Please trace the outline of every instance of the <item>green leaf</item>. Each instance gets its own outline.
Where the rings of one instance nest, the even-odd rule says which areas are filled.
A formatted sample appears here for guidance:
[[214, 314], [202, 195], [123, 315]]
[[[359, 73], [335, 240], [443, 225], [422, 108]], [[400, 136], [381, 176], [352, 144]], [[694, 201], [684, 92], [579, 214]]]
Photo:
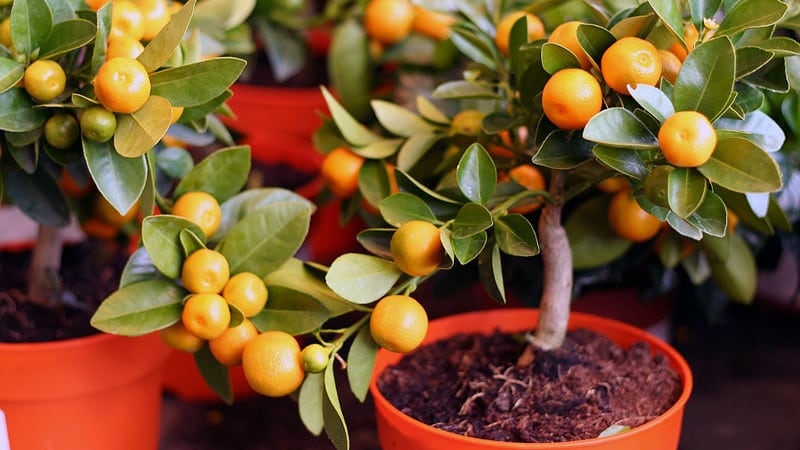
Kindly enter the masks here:
[[230, 379], [228, 368], [217, 361], [211, 352], [207, 343], [198, 351], [193, 354], [195, 362], [199, 371], [209, 387], [227, 404], [232, 404], [234, 399], [234, 395]]
[[160, 274], [151, 260], [145, 247], [140, 247], [134, 251], [127, 261], [120, 278], [119, 287], [121, 288], [139, 282], [152, 280], [160, 277]]
[[584, 23], [577, 26], [577, 38], [580, 45], [589, 57], [598, 67], [601, 60], [602, 55], [608, 47], [610, 47], [616, 40], [615, 36], [606, 29], [598, 25]]
[[719, 196], [712, 192], [707, 192], [703, 201], [696, 210], [693, 215], [687, 218], [690, 223], [698, 228], [705, 233], [712, 236], [719, 237], [725, 236], [727, 225], [727, 212], [726, 205]]
[[46, 121], [49, 116], [48, 112], [42, 108], [34, 108], [34, 104], [29, 95], [25, 92], [24, 88], [12, 88], [0, 93], [0, 130], [16, 132], [30, 131], [42, 125]]
[[395, 135], [405, 137], [410, 137], [417, 134], [430, 134], [436, 131], [436, 127], [430, 124], [418, 115], [398, 105], [382, 100], [372, 100], [371, 105], [377, 118], [381, 125], [390, 132]]
[[451, 27], [451, 33], [450, 38], [452, 42], [459, 51], [468, 58], [478, 63], [486, 66], [492, 71], [495, 67], [495, 56], [496, 52], [495, 47], [486, 35], [464, 24], [457, 24]]
[[567, 234], [572, 254], [573, 268], [579, 270], [600, 267], [610, 263], [619, 258], [631, 247], [632, 243], [618, 236], [613, 230], [606, 219], [610, 196], [602, 195], [590, 198], [578, 205], [565, 220], [564, 227]]
[[768, 51], [778, 57], [787, 57], [800, 55], [800, 42], [791, 38], [782, 36], [765, 39], [751, 44], [755, 47]]
[[688, 221], [681, 218], [670, 212], [666, 216], [666, 221], [672, 228], [674, 230], [681, 235], [694, 240], [700, 240], [703, 236], [702, 231]]
[[733, 88], [736, 72], [734, 46], [728, 37], [718, 37], [698, 45], [687, 57], [682, 66], [674, 85], [673, 98], [676, 111], [692, 110], [700, 112], [707, 116], [712, 122], [724, 112], [727, 107]]
[[736, 80], [747, 76], [753, 73], [765, 65], [773, 58], [774, 54], [771, 52], [755, 47], [741, 47], [736, 49]]
[[499, 247], [495, 243], [484, 248], [478, 258], [479, 278], [484, 289], [489, 296], [496, 301], [502, 304], [506, 304], [505, 288], [502, 273], [502, 261]]
[[141, 156], [134, 158], [127, 158], [120, 155], [111, 148], [111, 142], [99, 143], [83, 138], [82, 142], [84, 155], [87, 165], [95, 184], [101, 193], [117, 211], [124, 215], [138, 200], [144, 189], [147, 178], [147, 164], [145, 156]]
[[[111, 13], [112, 5], [109, 1], [97, 11], [95, 16], [95, 20], [97, 28], [95, 38], [95, 42], [107, 42], [109, 36], [111, 25]], [[96, 74], [100, 67], [106, 60], [106, 45], [94, 45], [92, 50], [91, 61], [91, 74]]]
[[747, 133], [746, 138], [767, 152], [774, 152], [779, 150], [783, 147], [786, 137], [783, 130], [774, 119], [762, 111], [757, 110], [745, 116], [745, 120], [738, 120], [721, 118], [716, 121], [714, 125], [717, 130], [731, 130]]
[[180, 231], [179, 238], [185, 257], [186, 256], [190, 255], [196, 251], [205, 248], [207, 248], [202, 238], [187, 228]]
[[332, 87], [338, 93], [339, 97], [345, 108], [355, 116], [361, 118], [366, 117], [369, 112], [369, 90], [372, 84], [372, 68], [370, 62], [368, 43], [368, 38], [364, 29], [359, 21], [351, 18], [340, 22], [333, 30], [328, 60], [328, 72]]
[[130, 284], [121, 288], [105, 299], [91, 318], [91, 326], [108, 333], [129, 336], [139, 336], [167, 327], [179, 321], [182, 313], [182, 302], [187, 292], [181, 287], [170, 280], [151, 280]]
[[273, 203], [256, 210], [247, 215], [234, 227], [217, 247], [217, 251], [221, 252], [229, 261], [231, 273], [251, 272], [261, 276], [277, 269], [294, 255], [300, 247], [308, 231], [310, 220], [311, 210], [306, 204], [295, 202]]
[[662, 21], [664, 25], [668, 28], [672, 35], [676, 36], [681, 41], [683, 41], [683, 26], [681, 10], [681, 4], [671, 0], [648, 0], [648, 4], [656, 14]]
[[422, 200], [416, 196], [405, 192], [401, 192], [392, 195], [381, 201], [379, 206], [382, 216], [386, 222], [396, 227], [408, 221], [415, 220], [421, 220], [434, 223], [437, 219], [430, 207]]
[[696, 24], [702, 23], [703, 19], [706, 18], [713, 17], [722, 4], [722, 0], [690, 0], [690, 9], [692, 17], [692, 21]]
[[452, 224], [452, 237], [455, 239], [462, 239], [470, 237], [480, 233], [492, 227], [493, 223], [493, 218], [491, 212], [483, 205], [476, 203], [467, 203], [461, 209]]
[[750, 141], [742, 138], [729, 138], [731, 139], [720, 140], [710, 160], [697, 169], [712, 182], [735, 192], [775, 192], [782, 187], [781, 173], [775, 160], [767, 153]]
[[119, 154], [128, 158], [135, 158], [144, 154], [155, 146], [165, 134], [170, 125], [171, 113], [170, 103], [162, 97], [151, 95], [143, 106], [132, 114], [118, 114], [117, 130], [114, 134], [114, 147]]
[[674, 107], [669, 97], [656, 87], [643, 84], [638, 84], [634, 87], [629, 87], [629, 91], [631, 95], [637, 102], [641, 106], [661, 123], [675, 112]]
[[153, 263], [161, 273], [169, 278], [176, 279], [180, 277], [185, 254], [180, 239], [180, 233], [187, 228], [199, 236], [204, 236], [203, 231], [194, 223], [181, 217], [161, 214], [144, 218], [142, 225], [142, 241]]
[[670, 209], [681, 218], [685, 219], [695, 212], [705, 198], [708, 186], [705, 177], [695, 170], [690, 168], [676, 168], [668, 174], [667, 199]]
[[25, 68], [23, 64], [8, 58], [0, 58], [0, 94], [4, 93], [18, 84], [23, 79]]
[[22, 170], [13, 170], [9, 172], [3, 173], [6, 193], [13, 204], [29, 217], [38, 223], [54, 227], [66, 227], [70, 222], [70, 210], [68, 200], [57, 184], [56, 180], [51, 177], [44, 168], [40, 167], [30, 174]]
[[324, 373], [324, 396], [322, 405], [324, 422], [324, 428], [327, 436], [338, 450], [345, 450], [349, 448], [350, 442], [348, 431], [341, 408], [337, 391], [334, 373], [335, 364], [329, 364]]
[[460, 81], [451, 81], [443, 83], [436, 87], [431, 95], [436, 99], [499, 99], [500, 95], [493, 90], [486, 87], [475, 82], [458, 80]]
[[570, 50], [560, 44], [549, 42], [542, 44], [541, 53], [541, 62], [542, 66], [546, 72], [552, 75], [561, 70], [567, 68], [581, 68], [581, 63], [575, 54]]
[[245, 66], [245, 61], [239, 58], [227, 57], [217, 57], [211, 59], [183, 65], [158, 71], [150, 75], [151, 87], [151, 95], [163, 97], [173, 106], [193, 107], [209, 102], [224, 93], [239, 77]]
[[393, 262], [375, 256], [353, 253], [347, 253], [336, 258], [332, 264], [326, 276], [326, 281], [329, 287], [340, 296], [356, 304], [366, 304], [371, 303], [383, 297], [400, 277], [402, 273]]
[[647, 126], [636, 117], [632, 111], [621, 107], [615, 107], [603, 110], [590, 119], [583, 131], [583, 138], [597, 143], [615, 147], [632, 148], [656, 148], [658, 144], [657, 137], [649, 130]]
[[437, 218], [446, 220], [455, 217], [462, 204], [462, 203], [452, 199], [429, 188], [413, 178], [403, 171], [395, 169], [395, 175], [400, 191], [408, 193], [417, 197], [423, 201], [431, 210]]
[[729, 236], [730, 250], [729, 257], [723, 260], [711, 259], [710, 262], [712, 275], [718, 285], [729, 298], [740, 303], [751, 303], [755, 295], [757, 279], [757, 266], [753, 255], [745, 240], [737, 234]]
[[592, 158], [592, 144], [584, 139], [577, 139], [573, 138], [573, 134], [564, 130], [555, 130], [549, 134], [542, 143], [539, 149], [532, 160], [535, 164], [555, 169], [572, 169]]
[[284, 202], [297, 202], [305, 205], [313, 212], [315, 207], [313, 203], [296, 193], [287, 189], [281, 188], [259, 188], [255, 189], [247, 189], [221, 203], [222, 219], [219, 228], [212, 238], [216, 241], [223, 239], [238, 222], [248, 214], [269, 204]]
[[183, 178], [194, 166], [194, 162], [191, 153], [186, 149], [178, 147], [168, 147], [155, 154], [155, 164], [157, 168], [167, 174], [170, 178], [179, 179]]
[[375, 358], [379, 347], [372, 337], [370, 332], [369, 325], [364, 325], [359, 331], [354, 339], [347, 356], [347, 376], [350, 388], [354, 395], [360, 402], [364, 402], [368, 392], [370, 381], [372, 377]]
[[425, 96], [419, 95], [416, 102], [416, 108], [420, 115], [429, 121], [444, 125], [449, 125], [451, 121], [449, 117], [445, 114], [433, 103]]
[[97, 28], [95, 24], [86, 20], [80, 19], [73, 19], [60, 22], [55, 24], [48, 38], [42, 43], [38, 59], [52, 59], [79, 48], [83, 47], [94, 39]]
[[500, 250], [507, 254], [515, 256], [536, 256], [539, 252], [539, 246], [535, 231], [532, 224], [522, 214], [509, 214], [499, 218], [495, 225], [495, 237]]
[[53, 25], [53, 13], [46, 0], [22, 0], [13, 2], [10, 15], [11, 25], [11, 33], [12, 41], [17, 51], [25, 55], [29, 55], [35, 50], [39, 48], [51, 32]]
[[265, 283], [270, 290], [280, 287], [304, 294], [323, 305], [334, 317], [354, 310], [352, 305], [336, 294], [326, 285], [322, 276], [318, 274], [315, 270], [298, 259], [293, 258], [276, 270], [264, 277]]
[[373, 254], [387, 259], [391, 259], [390, 242], [396, 228], [369, 228], [358, 233], [357, 238], [358, 242], [369, 252]]
[[387, 158], [393, 155], [397, 152], [403, 141], [402, 139], [380, 139], [363, 147], [352, 148], [353, 152], [367, 159], [382, 159]]
[[407, 171], [411, 170], [416, 164], [442, 137], [436, 134], [429, 134], [425, 133], [411, 136], [402, 144], [397, 154], [397, 166], [400, 170]]
[[778, 59], [774, 58], [755, 72], [747, 76], [744, 80], [748, 83], [757, 87], [770, 91], [783, 93], [788, 92], [790, 88], [788, 80], [786, 60], [785, 58]]
[[196, 0], [190, 0], [175, 14], [171, 18], [170, 20], [145, 48], [137, 59], [145, 68], [149, 72], [153, 72], [165, 64], [182, 41], [192, 17], [196, 2]]
[[615, 424], [608, 427], [601, 432], [597, 437], [601, 438], [604, 437], [611, 436], [629, 431], [631, 428], [630, 426], [624, 425]]
[[316, 436], [320, 435], [324, 428], [324, 420], [321, 406], [323, 401], [324, 391], [324, 375], [321, 373], [308, 373], [305, 378], [301, 387], [298, 398], [298, 409], [300, 418], [307, 430]]
[[593, 150], [594, 155], [603, 163], [617, 171], [635, 179], [643, 180], [650, 171], [641, 157], [639, 151], [632, 149], [628, 149], [609, 147], [601, 145], [597, 145]]
[[284, 286], [268, 284], [269, 299], [264, 309], [251, 319], [254, 325], [261, 331], [282, 331], [294, 335], [300, 335], [310, 333], [317, 329], [334, 316], [323, 304], [307, 293]]
[[772, 25], [776, 23], [782, 18], [788, 7], [785, 3], [779, 0], [742, 0], [736, 3], [725, 15], [716, 32], [716, 36], [723, 36], [727, 35], [731, 36], [744, 30]]
[[323, 85], [321, 90], [327, 106], [337, 127], [347, 142], [356, 147], [364, 147], [381, 139], [381, 137], [375, 134], [366, 127], [358, 122], [333, 96]]
[[194, 167], [178, 184], [175, 189], [174, 196], [176, 198], [185, 193], [195, 191], [207, 192], [216, 198], [220, 203], [232, 197], [245, 186], [250, 170], [251, 163], [250, 156], [250, 148], [246, 146], [237, 146], [218, 150], [211, 154]]
[[469, 146], [459, 162], [456, 171], [458, 186], [461, 191], [466, 197], [472, 201], [484, 204], [489, 200], [494, 192], [497, 181], [497, 173], [494, 161], [482, 145], [476, 143]]
[[282, 83], [299, 73], [308, 62], [307, 51], [304, 42], [295, 30], [290, 30], [264, 17], [255, 17], [253, 23], [264, 44], [265, 50], [273, 76], [278, 83]]
[[485, 230], [481, 232], [464, 239], [452, 239], [452, 250], [459, 262], [464, 266], [479, 256], [485, 248], [488, 241], [488, 234]]

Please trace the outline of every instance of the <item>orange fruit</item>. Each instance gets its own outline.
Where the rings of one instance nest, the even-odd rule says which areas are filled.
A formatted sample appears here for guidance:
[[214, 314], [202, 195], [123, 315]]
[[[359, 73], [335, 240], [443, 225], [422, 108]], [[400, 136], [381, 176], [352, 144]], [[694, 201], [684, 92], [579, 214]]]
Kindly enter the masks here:
[[40, 102], [48, 102], [55, 99], [64, 92], [66, 85], [66, 75], [63, 69], [57, 62], [50, 60], [36, 60], [25, 69], [23, 77], [23, 84], [27, 92], [36, 100]]
[[653, 44], [643, 39], [636, 37], [625, 37], [618, 40], [605, 51], [601, 59], [601, 70], [604, 80], [612, 89], [621, 94], [628, 95], [628, 85], [644, 84], [654, 86], [659, 82], [662, 70], [661, 56]]
[[111, 0], [85, 0], [85, 2], [92, 10], [96, 11], [106, 4]]
[[206, 238], [210, 238], [218, 230], [221, 223], [222, 215], [220, 206], [217, 200], [211, 195], [205, 192], [197, 191], [184, 193], [174, 203], [171, 213], [189, 220], [199, 226], [206, 236]]
[[[508, 171], [508, 175], [509, 179], [524, 187], [529, 190], [546, 190], [546, 181], [540, 170], [531, 164], [524, 164], [515, 167]], [[528, 214], [538, 209], [542, 206], [542, 202], [540, 198], [529, 198], [525, 199], [523, 203], [518, 206], [515, 206], [509, 209], [510, 213]]]
[[662, 65], [662, 77], [664, 78], [672, 84], [674, 84], [676, 80], [682, 64], [681, 60], [673, 53], [663, 49], [658, 50]]
[[143, 17], [143, 25], [144, 31], [141, 39], [147, 41], [151, 41], [169, 21], [171, 17], [168, 4], [166, 0], [137, 0], [135, 3], [141, 12]]
[[289, 334], [281, 331], [267, 331], [253, 338], [245, 347], [242, 359], [242, 363], [246, 380], [253, 390], [268, 397], [282, 397], [290, 394], [299, 388], [304, 380], [304, 374], [301, 357], [301, 349], [295, 338]]
[[603, 98], [600, 83], [587, 71], [575, 68], [568, 68], [560, 70], [550, 77], [546, 83], [542, 93], [542, 107], [544, 113], [550, 121], [560, 129], [569, 130], [582, 129], [592, 117], [600, 111], [603, 105]]
[[482, 130], [482, 122], [487, 113], [473, 109], [466, 109], [458, 112], [453, 118], [451, 124], [451, 131], [456, 134], [473, 137], [478, 136]]
[[436, 40], [443, 40], [448, 38], [450, 34], [450, 26], [456, 22], [455, 18], [448, 14], [423, 8], [423, 7], [413, 4], [414, 16], [412, 23], [412, 32], [429, 37]]
[[596, 187], [600, 190], [607, 193], [615, 193], [621, 190], [630, 188], [630, 183], [626, 178], [619, 176], [611, 176], [613, 177], [606, 178], [596, 184]]
[[171, 109], [171, 118], [170, 123], [173, 124], [177, 123], [185, 109], [184, 107], [178, 107], [172, 106]]
[[591, 66], [591, 61], [586, 53], [580, 45], [577, 36], [577, 28], [583, 22], [575, 21], [569, 21], [559, 25], [553, 30], [548, 38], [548, 42], [558, 44], [570, 50], [578, 59], [582, 68], [588, 70]]
[[656, 236], [661, 228], [661, 221], [641, 208], [629, 190], [622, 190], [613, 195], [607, 213], [609, 224], [615, 233], [624, 239], [634, 242], [644, 242]]
[[358, 181], [359, 173], [364, 162], [364, 158], [343, 147], [338, 147], [325, 156], [320, 169], [321, 176], [327, 188], [336, 196], [342, 198], [347, 198], [352, 196], [358, 189]]
[[5, 17], [0, 24], [0, 43], [7, 49], [11, 49], [13, 45], [11, 34], [11, 26], [10, 17]]
[[144, 51], [144, 45], [139, 40], [126, 36], [120, 36], [109, 39], [106, 51], [106, 59], [109, 60], [116, 57], [121, 57], [135, 59]]
[[372, 312], [370, 318], [370, 332], [376, 343], [387, 350], [398, 353], [408, 353], [419, 347], [426, 335], [428, 327], [427, 313], [420, 303], [411, 297], [404, 295], [390, 295], [379, 300]]
[[61, 176], [58, 183], [62, 190], [69, 196], [75, 198], [80, 197], [88, 193], [93, 186], [90, 180], [88, 180], [82, 184], [77, 181], [66, 167], [62, 165], [61, 172]]
[[117, 57], [104, 62], [99, 69], [94, 81], [95, 93], [99, 102], [107, 109], [114, 112], [126, 114], [133, 113], [143, 106], [149, 98], [151, 87], [149, 76], [143, 65], [136, 60], [129, 58]]
[[247, 343], [257, 336], [259, 332], [250, 320], [245, 319], [238, 325], [234, 327], [229, 327], [218, 336], [209, 341], [209, 349], [217, 361], [226, 366], [232, 366], [241, 364], [243, 351]]
[[370, 0], [367, 5], [364, 11], [364, 27], [366, 32], [369, 37], [383, 44], [393, 44], [401, 41], [407, 37], [411, 31], [414, 19], [414, 10], [410, 2], [406, 0]]
[[513, 26], [520, 18], [525, 17], [527, 22], [528, 42], [537, 41], [545, 36], [545, 30], [542, 21], [535, 15], [521, 11], [517, 11], [507, 15], [498, 23], [494, 40], [497, 47], [500, 52], [508, 57], [509, 53], [509, 42], [511, 30]]
[[203, 248], [195, 251], [188, 256], [183, 263], [181, 279], [185, 288], [190, 292], [196, 294], [215, 294], [221, 292], [229, 279], [229, 264], [225, 256], [218, 252], [207, 248]]
[[248, 318], [255, 316], [262, 311], [268, 300], [268, 290], [263, 280], [255, 274], [248, 272], [242, 272], [232, 276], [228, 281], [223, 289], [222, 294], [228, 303], [237, 307]]
[[694, 24], [690, 22], [684, 28], [683, 34], [686, 47], [683, 46], [679, 41], [675, 41], [669, 49], [669, 51], [676, 55], [682, 63], [694, 48], [699, 37], [699, 33]]
[[118, 228], [132, 221], [137, 216], [139, 209], [138, 203], [135, 203], [129, 210], [122, 214], [114, 208], [114, 207], [103, 195], [97, 195], [94, 204], [94, 212], [96, 216], [105, 222], [114, 225]]
[[193, 294], [187, 299], [184, 305], [181, 319], [184, 326], [190, 333], [199, 338], [207, 340], [213, 339], [221, 335], [228, 329], [231, 317], [227, 303], [219, 294]]
[[180, 321], [172, 325], [159, 331], [160, 336], [163, 342], [170, 347], [181, 351], [193, 353], [201, 349], [205, 342], [203, 339], [199, 338], [188, 331], [181, 321]]
[[435, 271], [442, 262], [444, 255], [444, 249], [440, 237], [439, 229], [433, 224], [418, 220], [414, 220], [403, 223], [393, 234], [390, 243], [390, 252], [397, 266], [405, 273], [412, 276], [425, 276]]
[[717, 141], [715, 129], [706, 116], [696, 111], [679, 111], [667, 118], [661, 126], [658, 133], [659, 146], [667, 161], [677, 167], [699, 167], [709, 160], [715, 148]]
[[111, 25], [109, 32], [109, 38], [112, 39], [125, 36], [138, 40], [142, 39], [145, 30], [144, 25], [144, 18], [142, 12], [136, 4], [130, 1], [120, 0], [112, 0]]

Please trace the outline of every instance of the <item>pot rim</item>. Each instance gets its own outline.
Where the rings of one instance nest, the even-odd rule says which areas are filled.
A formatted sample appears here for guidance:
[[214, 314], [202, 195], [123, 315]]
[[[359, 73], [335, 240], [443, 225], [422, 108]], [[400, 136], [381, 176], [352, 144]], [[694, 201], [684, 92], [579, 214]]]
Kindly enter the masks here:
[[103, 343], [101, 342], [122, 338], [135, 338], [141, 336], [132, 337], [110, 334], [98, 330], [96, 333], [90, 335], [64, 339], [48, 341], [28, 342], [0, 342], [0, 351], [5, 352], [10, 352], [29, 353], [32, 351], [46, 351], [67, 350], [93, 343]]
[[[628, 431], [609, 436], [564, 442], [542, 443], [512, 442], [495, 441], [460, 435], [430, 426], [407, 415], [396, 408], [383, 396], [377, 386], [377, 379], [384, 370], [373, 372], [369, 388], [374, 400], [387, 410], [392, 416], [406, 427], [417, 428], [424, 428], [425, 432], [448, 438], [455, 442], [474, 445], [489, 442], [502, 444], [502, 448], [530, 450], [536, 448], [548, 449], [589, 447], [597, 444], [599, 440], [609, 444], [617, 440], [627, 439], [633, 434], [642, 434], [666, 421], [672, 416], [681, 413], [689, 399], [693, 386], [693, 376], [689, 365], [680, 353], [669, 344], [639, 328], [611, 319], [587, 313], [570, 312], [569, 329], [598, 327], [603, 330], [610, 329], [635, 337], [634, 341], [643, 341], [649, 344], [653, 352], [661, 352], [667, 357], [671, 365], [680, 375], [683, 387], [680, 396], [669, 409], [657, 417]], [[445, 317], [431, 321], [431, 326], [445, 326], [461, 321], [466, 317], [480, 316], [485, 323], [487, 314], [503, 316], [529, 315], [533, 324], [538, 316], [538, 308], [495, 308], [489, 310], [466, 312]], [[393, 354], [383, 348], [378, 352], [399, 359], [401, 355]], [[422, 345], [428, 344], [437, 340], [426, 338]], [[391, 360], [385, 366], [395, 363]], [[473, 330], [469, 333], [481, 332]], [[605, 335], [604, 331], [596, 330]]]

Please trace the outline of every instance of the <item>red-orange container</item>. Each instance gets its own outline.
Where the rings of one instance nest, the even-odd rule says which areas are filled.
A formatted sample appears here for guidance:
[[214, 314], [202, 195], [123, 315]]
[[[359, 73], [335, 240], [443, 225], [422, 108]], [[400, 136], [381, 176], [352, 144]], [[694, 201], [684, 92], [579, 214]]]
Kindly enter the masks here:
[[[168, 359], [165, 366], [164, 385], [165, 389], [184, 401], [207, 403], [219, 403], [223, 401], [208, 385], [197, 367], [192, 354], [175, 350]], [[255, 393], [247, 382], [241, 365], [228, 368], [229, 375], [235, 400], [240, 400], [253, 396]]]
[[[470, 450], [500, 449], [531, 450], [677, 450], [679, 441], [684, 409], [692, 390], [693, 380], [689, 366], [679, 353], [663, 341], [635, 327], [613, 320], [580, 313], [572, 313], [569, 328], [588, 328], [605, 335], [625, 348], [635, 342], [644, 341], [650, 344], [654, 352], [665, 354], [670, 363], [680, 374], [683, 384], [683, 389], [677, 402], [664, 414], [645, 424], [623, 433], [607, 437], [569, 442], [544, 444], [502, 442], [466, 437], [434, 428], [405, 415], [389, 403], [376, 387], [376, 380], [386, 367], [399, 361], [403, 355], [380, 350], [376, 359], [373, 378], [370, 388], [376, 407], [376, 418], [381, 446], [385, 450], [434, 450], [447, 449]], [[509, 308], [460, 314], [432, 321], [423, 344], [437, 341], [461, 332], [490, 334], [498, 328], [503, 331], [512, 332], [524, 331], [535, 325], [538, 317], [538, 310]]]
[[45, 343], [0, 344], [0, 407], [6, 417], [11, 450], [154, 450], [158, 448], [163, 366], [169, 352], [156, 333], [134, 338], [103, 334], [88, 337]]

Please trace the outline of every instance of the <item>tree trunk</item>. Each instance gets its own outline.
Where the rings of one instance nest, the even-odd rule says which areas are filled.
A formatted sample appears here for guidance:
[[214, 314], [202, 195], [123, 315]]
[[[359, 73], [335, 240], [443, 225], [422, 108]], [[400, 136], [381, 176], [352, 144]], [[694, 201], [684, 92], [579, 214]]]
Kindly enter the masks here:
[[37, 239], [33, 251], [28, 280], [28, 297], [32, 302], [43, 306], [54, 307], [59, 303], [60, 284], [59, 277], [63, 244], [60, 233], [60, 229], [39, 224]]
[[556, 203], [547, 205], [543, 208], [538, 227], [539, 242], [543, 261], [543, 291], [540, 307], [540, 314], [536, 330], [532, 340], [534, 346], [547, 350], [561, 346], [566, 334], [570, 310], [573, 283], [572, 258], [570, 246], [564, 229], [561, 222], [562, 205], [560, 195], [563, 191], [564, 179], [564, 173], [560, 171], [553, 171], [549, 192], [556, 198]]

